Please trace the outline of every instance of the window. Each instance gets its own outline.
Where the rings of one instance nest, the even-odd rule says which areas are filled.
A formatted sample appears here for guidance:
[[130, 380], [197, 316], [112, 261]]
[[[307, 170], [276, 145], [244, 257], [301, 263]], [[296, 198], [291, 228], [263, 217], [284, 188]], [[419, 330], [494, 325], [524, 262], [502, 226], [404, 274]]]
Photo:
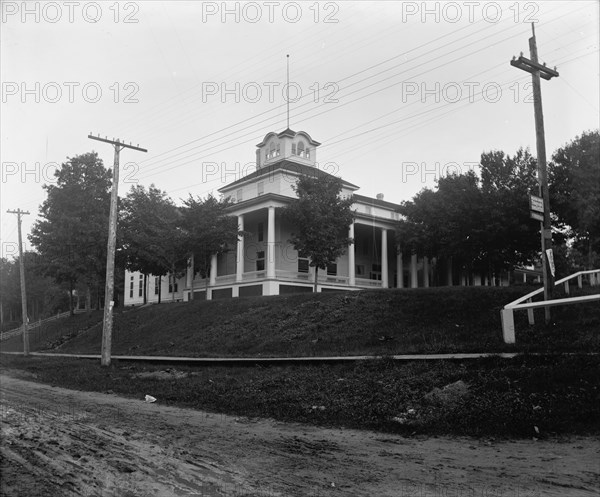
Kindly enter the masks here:
[[337, 274], [337, 263], [332, 263], [327, 265], [327, 275], [332, 276], [336, 276]]
[[256, 265], [256, 271], [264, 271], [265, 267], [265, 252], [263, 251], [258, 251], [256, 255], [257, 256]]
[[138, 296], [141, 297], [143, 296], [143, 290], [144, 276], [140, 274], [138, 284]]
[[306, 147], [308, 148], [306, 148], [305, 156], [308, 160], [310, 157], [310, 148]]
[[130, 288], [129, 297], [132, 298], [133, 298], [134, 288], [133, 275], [131, 278], [130, 284]]
[[173, 280], [176, 278], [173, 278], [169, 277], [169, 293], [177, 293], [178, 289], [178, 282], [175, 280], [173, 286], [172, 281]]
[[309, 271], [309, 260], [304, 258], [299, 258], [298, 261], [298, 272], [303, 273], [308, 273]]
[[259, 182], [257, 186], [257, 193], [259, 196], [263, 194], [264, 194], [264, 182]]
[[154, 294], [157, 295], [159, 294], [159, 287], [160, 289], [159, 282], [159, 277], [155, 277]]
[[258, 237], [258, 241], [260, 242], [264, 240], [264, 223], [260, 222], [259, 224], [258, 222], [258, 230], [257, 228], [258, 234], [257, 232]]
[[237, 202], [241, 202], [243, 199], [243, 189], [238, 189], [237, 192]]
[[363, 265], [356, 265], [355, 268], [355, 275], [358, 276], [364, 276], [365, 272], [365, 266]]
[[376, 280], [381, 281], [382, 277], [381, 270], [381, 264], [372, 264], [372, 270], [370, 275], [370, 279], [372, 280]]
[[301, 156], [302, 157], [304, 156], [304, 152], [305, 146], [303, 142], [299, 142], [297, 148], [297, 155]]

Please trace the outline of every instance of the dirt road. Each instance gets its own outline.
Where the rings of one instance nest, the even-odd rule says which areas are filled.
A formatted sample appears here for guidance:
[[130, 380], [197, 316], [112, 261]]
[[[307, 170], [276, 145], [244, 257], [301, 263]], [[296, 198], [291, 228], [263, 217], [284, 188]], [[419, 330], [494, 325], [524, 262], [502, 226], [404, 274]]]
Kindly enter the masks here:
[[[419, 496], [491, 496], [514, 497], [537, 496], [596, 496], [600, 487], [600, 446], [597, 439], [501, 441], [460, 438], [410, 438], [363, 431], [319, 428], [270, 420], [252, 420], [165, 406], [156, 392], [140, 392], [140, 401], [112, 395], [73, 391], [32, 382], [20, 377], [0, 375], [2, 496], [119, 496], [247, 496]], [[143, 403], [144, 394], [156, 394], [157, 403]]]

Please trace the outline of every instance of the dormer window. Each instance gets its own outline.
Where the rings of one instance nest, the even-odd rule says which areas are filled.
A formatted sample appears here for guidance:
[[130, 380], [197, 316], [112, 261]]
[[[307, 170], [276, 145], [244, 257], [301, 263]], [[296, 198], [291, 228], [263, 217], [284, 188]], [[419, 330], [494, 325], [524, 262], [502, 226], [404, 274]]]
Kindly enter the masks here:
[[305, 154], [305, 157], [308, 159], [310, 159], [310, 148], [307, 147]]
[[299, 142], [297, 148], [297, 155], [300, 155], [298, 156], [302, 157], [304, 156], [304, 152], [305, 146], [303, 142]]

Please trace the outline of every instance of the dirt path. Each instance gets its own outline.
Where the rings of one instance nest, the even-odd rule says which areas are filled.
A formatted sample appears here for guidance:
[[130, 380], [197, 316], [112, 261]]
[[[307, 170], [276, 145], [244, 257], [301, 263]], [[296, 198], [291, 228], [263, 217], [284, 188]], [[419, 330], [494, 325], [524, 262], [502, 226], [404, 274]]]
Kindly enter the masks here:
[[160, 400], [150, 404], [113, 395], [73, 391], [32, 382], [0, 374], [1, 428], [2, 436], [0, 468], [2, 472], [1, 496], [40, 496], [235, 496], [395, 496], [487, 496], [517, 497], [534, 496], [596, 496], [600, 487], [600, 446], [597, 439], [581, 438], [547, 441], [488, 441], [463, 438], [407, 438], [364, 431], [316, 428], [311, 426], [217, 415], [162, 405]]

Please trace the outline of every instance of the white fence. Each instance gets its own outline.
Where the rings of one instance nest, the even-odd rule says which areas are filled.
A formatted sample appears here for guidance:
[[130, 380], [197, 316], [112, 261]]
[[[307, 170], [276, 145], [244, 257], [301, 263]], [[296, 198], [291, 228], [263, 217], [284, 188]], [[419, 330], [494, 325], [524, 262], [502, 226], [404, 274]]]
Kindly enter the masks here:
[[[70, 316], [70, 310], [50, 317], [43, 320], [39, 320], [34, 322], [27, 325], [27, 331], [40, 327], [44, 323], [66, 317]], [[0, 333], [0, 341], [3, 341], [15, 336], [22, 334], [23, 329], [21, 325], [20, 327], [4, 332]], [[84, 309], [76, 309], [74, 312], [75, 314], [79, 313], [88, 312]]]
[[[514, 310], [527, 310], [529, 325], [535, 324], [533, 309], [541, 307], [547, 307], [580, 303], [595, 301], [600, 301], [600, 293], [596, 294], [577, 297], [572, 297], [543, 301], [533, 302], [531, 298], [543, 292], [543, 287], [506, 305], [501, 311], [503, 337], [505, 343], [515, 343], [515, 335]], [[587, 275], [590, 286], [600, 286], [600, 269], [593, 269], [595, 270], [580, 271], [574, 274], [556, 281], [554, 286], [564, 285], [565, 293], [570, 295], [570, 281], [576, 279], [579, 288], [583, 288], [583, 277]]]

